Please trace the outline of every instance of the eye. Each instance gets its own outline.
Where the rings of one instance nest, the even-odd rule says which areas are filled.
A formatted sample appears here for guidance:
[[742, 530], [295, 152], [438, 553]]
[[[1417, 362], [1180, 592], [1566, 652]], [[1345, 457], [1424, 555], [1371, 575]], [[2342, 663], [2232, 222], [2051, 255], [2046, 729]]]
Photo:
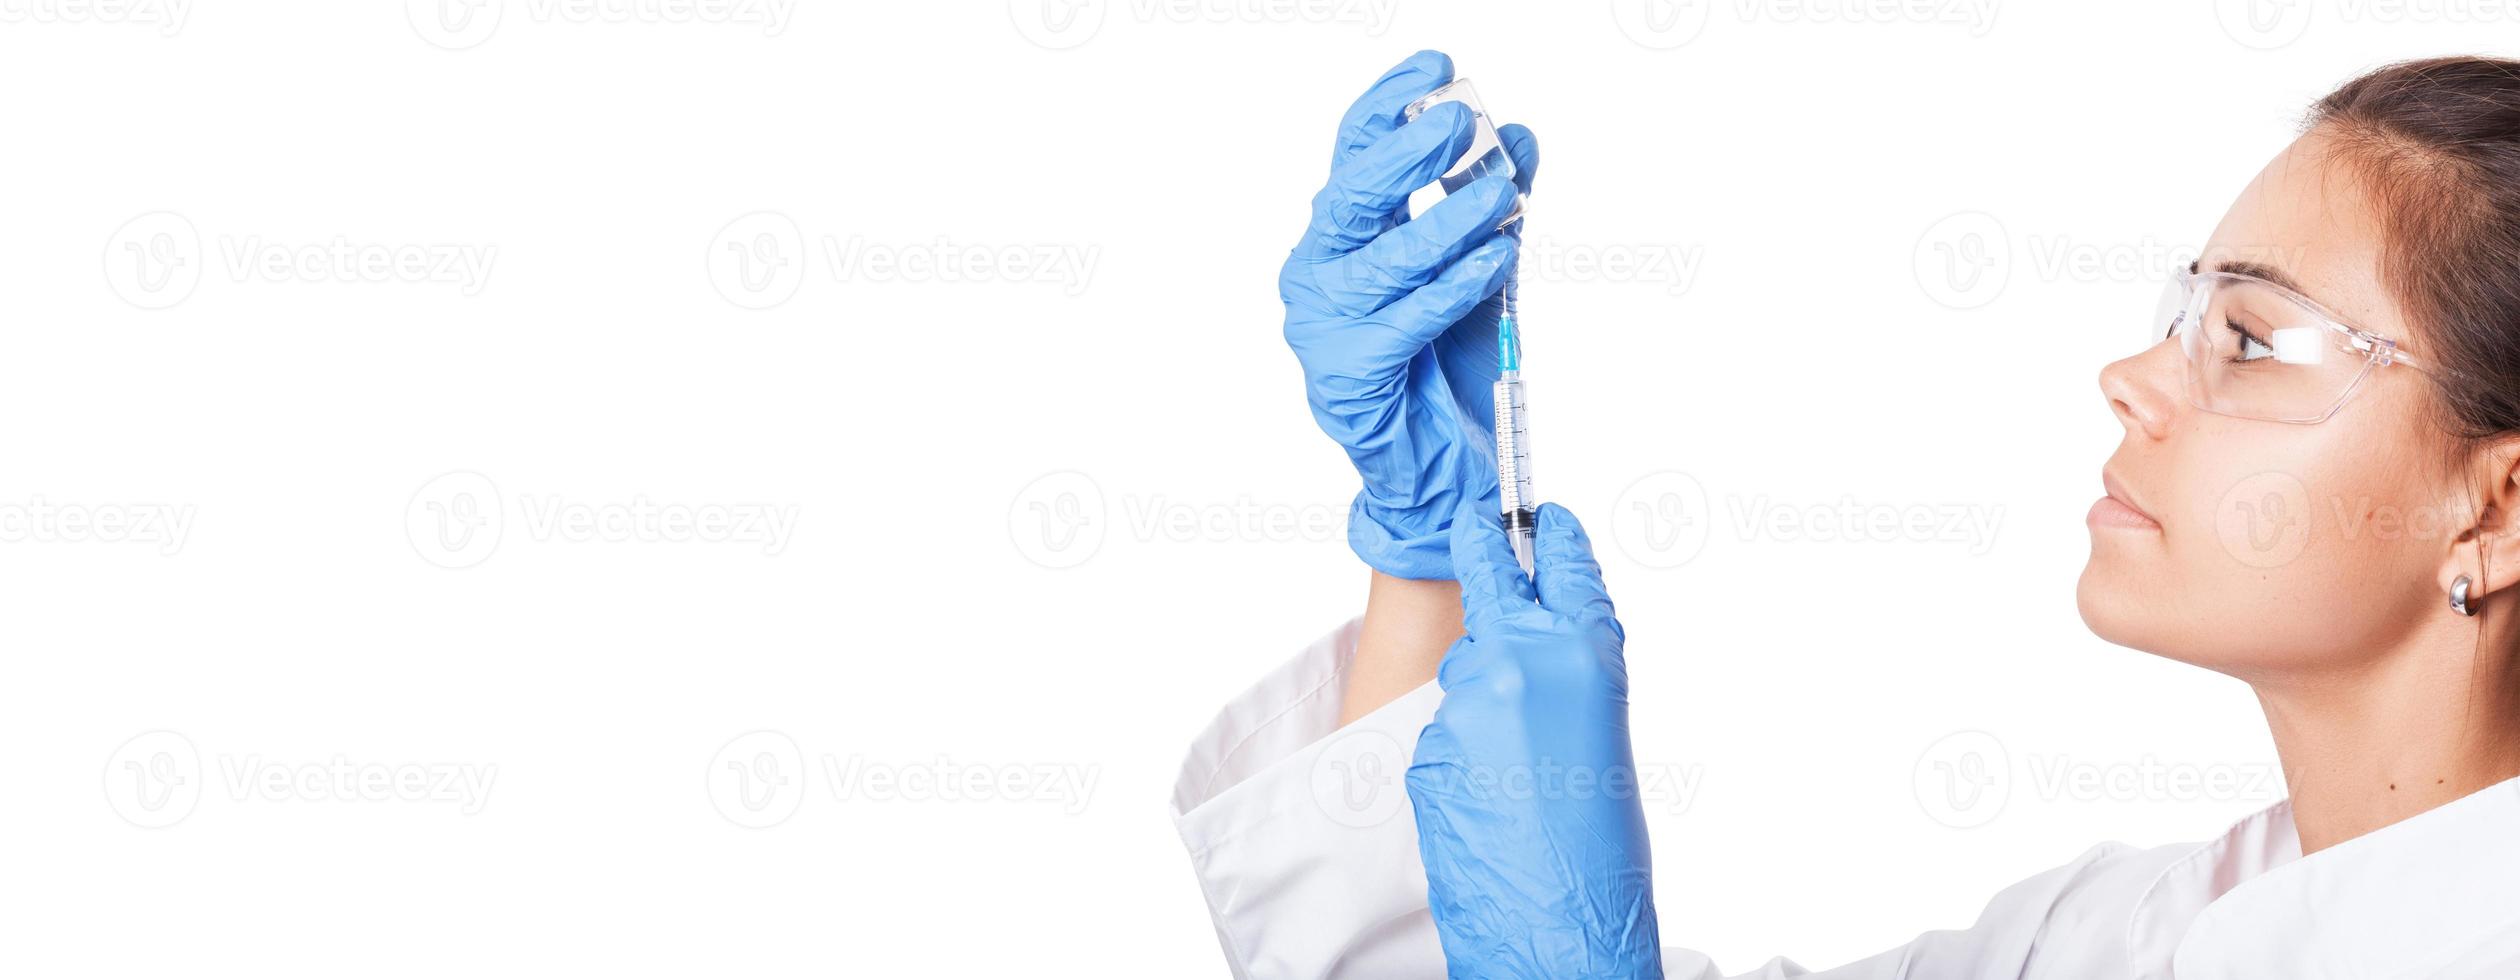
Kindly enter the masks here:
[[2269, 357], [2275, 352], [2270, 344], [2233, 320], [2225, 319], [2224, 324], [2229, 334], [2234, 353], [2225, 359], [2233, 363], [2252, 361]]

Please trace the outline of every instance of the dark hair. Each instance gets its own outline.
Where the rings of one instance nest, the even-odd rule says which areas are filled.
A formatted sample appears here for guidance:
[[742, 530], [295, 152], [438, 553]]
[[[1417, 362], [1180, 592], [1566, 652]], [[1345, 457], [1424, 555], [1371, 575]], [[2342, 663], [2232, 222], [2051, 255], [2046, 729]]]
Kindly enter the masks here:
[[2334, 136], [2339, 162], [2351, 167], [2377, 201], [2383, 232], [2381, 276], [2421, 332], [2422, 353], [2436, 387], [2443, 429], [2468, 444], [2520, 428], [2520, 61], [2475, 57], [2448, 57], [2391, 64], [2348, 82], [2313, 105], [2307, 123]]
[[[2452, 460], [2465, 457], [2488, 440], [2520, 429], [2520, 61], [2475, 57], [2447, 57], [2390, 64], [2348, 82], [2312, 106], [2307, 124], [2335, 137], [2336, 160], [2348, 166], [2376, 201], [2383, 234], [2380, 275], [2421, 335], [2422, 355], [2435, 391], [2436, 419], [2451, 438]], [[2476, 517], [2485, 528], [2500, 524], [2489, 503]], [[2476, 539], [2481, 576], [2486, 555], [2482, 536]]]

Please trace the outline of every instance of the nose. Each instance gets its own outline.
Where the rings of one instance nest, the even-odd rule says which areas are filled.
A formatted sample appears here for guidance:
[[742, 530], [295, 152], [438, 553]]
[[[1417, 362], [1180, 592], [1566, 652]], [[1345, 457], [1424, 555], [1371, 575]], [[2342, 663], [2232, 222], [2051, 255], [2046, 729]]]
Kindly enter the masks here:
[[2100, 373], [2099, 384], [2115, 415], [2131, 435], [2138, 432], [2153, 440], [2164, 438], [2181, 401], [2185, 362], [2176, 337], [2164, 339], [2145, 352], [2110, 363]]

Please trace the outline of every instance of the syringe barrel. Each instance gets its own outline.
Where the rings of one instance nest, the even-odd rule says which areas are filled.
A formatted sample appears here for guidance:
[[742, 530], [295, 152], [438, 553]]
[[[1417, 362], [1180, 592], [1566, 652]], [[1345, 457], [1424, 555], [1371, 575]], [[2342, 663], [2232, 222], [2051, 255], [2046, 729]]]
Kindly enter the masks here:
[[1535, 507], [1537, 502], [1532, 495], [1531, 462], [1526, 402], [1518, 371], [1504, 371], [1492, 390], [1495, 415], [1496, 458], [1503, 508], [1507, 512]]
[[1533, 495], [1526, 405], [1518, 370], [1502, 371], [1492, 391], [1495, 408], [1496, 451], [1503, 522], [1519, 562], [1527, 574], [1533, 571], [1533, 546], [1536, 533], [1535, 509], [1537, 502]]

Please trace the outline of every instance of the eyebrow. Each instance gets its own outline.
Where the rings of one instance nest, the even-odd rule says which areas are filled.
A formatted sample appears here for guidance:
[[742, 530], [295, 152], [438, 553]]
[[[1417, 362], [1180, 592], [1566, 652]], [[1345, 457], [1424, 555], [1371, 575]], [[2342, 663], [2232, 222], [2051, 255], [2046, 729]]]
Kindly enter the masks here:
[[2240, 275], [2264, 280], [2297, 293], [2306, 293], [2295, 280], [2281, 270], [2265, 264], [2246, 261], [2218, 261], [2211, 271]]

